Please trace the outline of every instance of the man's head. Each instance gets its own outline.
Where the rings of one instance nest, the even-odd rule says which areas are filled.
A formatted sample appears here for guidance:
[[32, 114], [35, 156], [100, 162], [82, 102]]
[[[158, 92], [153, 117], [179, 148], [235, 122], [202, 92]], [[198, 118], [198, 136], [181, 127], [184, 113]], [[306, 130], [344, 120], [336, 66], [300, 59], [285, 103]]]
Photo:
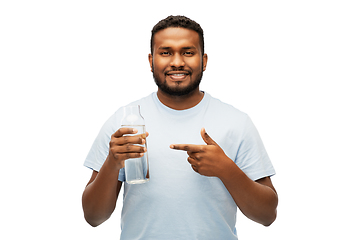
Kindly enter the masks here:
[[164, 20], [160, 21], [154, 28], [152, 32], [151, 47], [151, 54], [149, 54], [149, 61], [155, 82], [161, 92], [171, 96], [184, 96], [199, 91], [199, 85], [202, 78], [202, 74], [206, 67], [207, 61], [207, 56], [204, 52], [203, 35], [201, 27], [196, 23], [188, 18], [179, 16], [175, 17], [170, 16]]
[[201, 50], [201, 53], [204, 54], [204, 39], [203, 30], [200, 25], [196, 22], [184, 16], [170, 16], [160, 21], [154, 26], [152, 30], [151, 41], [151, 54], [153, 54], [154, 40], [154, 35], [161, 30], [171, 27], [179, 27], [188, 29], [193, 30], [198, 33], [199, 37], [199, 41]]

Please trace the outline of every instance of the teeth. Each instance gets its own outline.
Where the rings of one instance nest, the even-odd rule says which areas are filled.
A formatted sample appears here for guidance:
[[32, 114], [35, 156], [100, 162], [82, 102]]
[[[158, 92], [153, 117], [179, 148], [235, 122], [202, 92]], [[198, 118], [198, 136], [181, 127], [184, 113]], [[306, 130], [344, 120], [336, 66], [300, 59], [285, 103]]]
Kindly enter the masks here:
[[171, 75], [178, 76], [184, 76], [186, 74], [173, 74]]

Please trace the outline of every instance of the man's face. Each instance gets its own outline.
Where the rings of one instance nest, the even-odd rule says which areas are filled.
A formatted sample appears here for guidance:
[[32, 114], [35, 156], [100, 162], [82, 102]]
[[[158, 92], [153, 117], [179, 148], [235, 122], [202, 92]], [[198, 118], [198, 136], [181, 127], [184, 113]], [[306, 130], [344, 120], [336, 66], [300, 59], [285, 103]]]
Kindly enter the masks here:
[[198, 89], [202, 76], [202, 72], [206, 69], [207, 58], [207, 54], [202, 55], [199, 40], [199, 36], [197, 32], [188, 29], [171, 27], [160, 31], [154, 35], [153, 55], [149, 54], [149, 60], [154, 79], [160, 91], [173, 96], [181, 96], [189, 94]]

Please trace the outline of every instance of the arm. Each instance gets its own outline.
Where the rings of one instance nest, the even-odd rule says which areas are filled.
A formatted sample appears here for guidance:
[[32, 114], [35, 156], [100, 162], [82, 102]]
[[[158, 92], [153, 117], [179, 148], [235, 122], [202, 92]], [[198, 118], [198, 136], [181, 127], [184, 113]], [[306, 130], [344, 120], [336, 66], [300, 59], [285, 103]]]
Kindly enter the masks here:
[[85, 189], [83, 193], [82, 200], [84, 215], [85, 219], [91, 226], [95, 227], [99, 225], [108, 219], [111, 215], [115, 209], [118, 196], [121, 188], [122, 182], [118, 181], [118, 173], [116, 174], [112, 168], [108, 166], [109, 161], [106, 161], [103, 166], [99, 172], [93, 171], [91, 178]]
[[271, 225], [276, 220], [276, 211], [278, 200], [277, 194], [273, 186], [269, 177], [263, 178], [255, 182], [248, 178], [244, 172], [229, 158], [226, 155], [217, 143], [202, 129], [201, 131], [201, 135], [207, 145], [175, 144], [171, 145], [169, 148], [188, 151], [187, 152], [189, 156], [188, 161], [191, 165], [194, 171], [206, 176], [216, 176], [222, 181], [243, 214], [254, 221], [267, 226]]
[[275, 221], [277, 213], [278, 196], [275, 189], [272, 184], [270, 177], [265, 177], [254, 182], [246, 176], [244, 172], [232, 161], [231, 162], [224, 173], [220, 175], [220, 178], [238, 206], [242, 213], [250, 219], [265, 226], [270, 226]]
[[99, 172], [93, 171], [91, 178], [83, 193], [82, 200], [84, 215], [85, 219], [91, 226], [96, 227], [108, 219], [114, 211], [119, 193], [121, 188], [122, 182], [118, 181], [119, 170], [124, 167], [126, 159], [140, 157], [146, 150], [144, 147], [132, 145], [135, 144], [143, 144], [145, 140], [139, 136], [124, 136], [124, 134], [134, 134], [133, 129], [121, 128], [112, 135], [110, 143], [109, 154], [107, 158]]

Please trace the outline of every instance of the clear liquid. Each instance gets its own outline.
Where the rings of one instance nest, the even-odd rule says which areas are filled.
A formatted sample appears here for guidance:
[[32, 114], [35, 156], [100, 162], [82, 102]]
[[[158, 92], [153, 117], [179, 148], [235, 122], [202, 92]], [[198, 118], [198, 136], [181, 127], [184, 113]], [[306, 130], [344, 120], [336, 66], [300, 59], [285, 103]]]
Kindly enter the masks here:
[[[149, 175], [148, 156], [146, 151], [143, 156], [139, 158], [132, 158], [125, 160], [125, 178], [127, 183], [130, 184], [140, 184], [149, 181]], [[123, 125], [120, 127], [131, 128], [135, 128], [139, 131], [135, 134], [127, 134], [133, 136], [138, 136], [138, 134], [141, 138], [145, 138], [146, 136], [145, 126], [143, 125]], [[137, 145], [147, 147], [146, 142], [145, 145], [135, 144]]]
[[125, 162], [125, 174], [126, 182], [130, 184], [137, 184], [144, 183], [148, 181], [149, 181], [149, 173], [147, 163], [147, 159], [145, 156], [148, 156], [144, 154], [144, 156], [143, 157], [139, 158], [135, 158], [127, 159]]

